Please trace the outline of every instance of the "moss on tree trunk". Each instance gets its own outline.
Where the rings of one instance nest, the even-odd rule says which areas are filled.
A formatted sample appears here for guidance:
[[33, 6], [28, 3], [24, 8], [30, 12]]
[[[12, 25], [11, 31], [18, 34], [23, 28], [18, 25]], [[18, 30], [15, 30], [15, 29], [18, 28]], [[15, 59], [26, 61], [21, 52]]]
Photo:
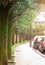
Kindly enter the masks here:
[[0, 10], [0, 16], [1, 14], [0, 23], [1, 32], [0, 30], [1, 38], [0, 45], [1, 43], [0, 50], [1, 50], [0, 55], [1, 53], [0, 58], [0, 63], [1, 61], [0, 65], [7, 65], [8, 55], [7, 54], [7, 50], [8, 38], [8, 34], [7, 36], [8, 32], [7, 27], [8, 27], [7, 22], [7, 16], [8, 12], [5, 8], [1, 7]]
[[11, 23], [8, 22], [8, 59], [11, 59], [11, 44], [12, 46], [11, 42], [12, 44], [11, 35], [11, 31], [12, 33], [11, 28]]
[[1, 45], [1, 52], [2, 56], [1, 57], [2, 65], [7, 65], [8, 56], [7, 53], [7, 32], [6, 27], [7, 29], [6, 24], [6, 22], [1, 21], [1, 43], [0, 41]]

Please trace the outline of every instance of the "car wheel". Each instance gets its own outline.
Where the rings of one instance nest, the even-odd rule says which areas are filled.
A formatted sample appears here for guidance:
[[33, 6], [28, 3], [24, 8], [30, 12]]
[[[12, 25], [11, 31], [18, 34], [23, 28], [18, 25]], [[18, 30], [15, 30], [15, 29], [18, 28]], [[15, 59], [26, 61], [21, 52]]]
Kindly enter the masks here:
[[40, 52], [44, 52], [43, 51], [41, 44], [40, 43], [38, 48]]

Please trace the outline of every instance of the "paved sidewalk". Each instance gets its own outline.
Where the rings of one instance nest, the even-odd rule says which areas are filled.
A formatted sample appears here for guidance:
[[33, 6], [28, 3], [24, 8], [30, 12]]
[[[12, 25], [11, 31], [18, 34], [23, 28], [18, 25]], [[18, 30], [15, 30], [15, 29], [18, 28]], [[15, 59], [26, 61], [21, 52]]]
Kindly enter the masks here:
[[29, 47], [29, 43], [25, 43], [27, 44], [18, 45], [20, 46], [16, 47], [15, 52], [16, 58], [15, 56], [16, 65], [45, 65], [45, 58], [44, 58], [38, 54], [32, 49], [34, 48]]

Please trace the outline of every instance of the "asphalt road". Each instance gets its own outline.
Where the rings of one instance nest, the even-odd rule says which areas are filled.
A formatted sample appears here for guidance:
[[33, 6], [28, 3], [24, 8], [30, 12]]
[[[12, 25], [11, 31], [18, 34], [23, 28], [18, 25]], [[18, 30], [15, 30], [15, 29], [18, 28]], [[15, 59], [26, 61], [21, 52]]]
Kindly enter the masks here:
[[34, 51], [38, 54], [44, 58], [45, 58], [45, 52], [43, 53], [40, 52], [40, 51], [33, 48]]
[[45, 65], [45, 54], [43, 54], [37, 50], [36, 50], [31, 47], [29, 47], [29, 43], [24, 43], [26, 44], [18, 45], [20, 46], [16, 47], [15, 52], [16, 57], [15, 58], [16, 64], [14, 65]]

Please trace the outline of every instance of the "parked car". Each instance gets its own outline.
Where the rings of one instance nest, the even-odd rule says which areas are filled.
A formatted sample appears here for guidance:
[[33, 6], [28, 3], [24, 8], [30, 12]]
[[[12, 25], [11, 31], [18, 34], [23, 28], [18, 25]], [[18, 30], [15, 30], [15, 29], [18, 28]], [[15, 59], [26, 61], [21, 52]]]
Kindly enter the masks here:
[[42, 52], [45, 52], [45, 36], [35, 36], [33, 42], [33, 48], [37, 49]]

